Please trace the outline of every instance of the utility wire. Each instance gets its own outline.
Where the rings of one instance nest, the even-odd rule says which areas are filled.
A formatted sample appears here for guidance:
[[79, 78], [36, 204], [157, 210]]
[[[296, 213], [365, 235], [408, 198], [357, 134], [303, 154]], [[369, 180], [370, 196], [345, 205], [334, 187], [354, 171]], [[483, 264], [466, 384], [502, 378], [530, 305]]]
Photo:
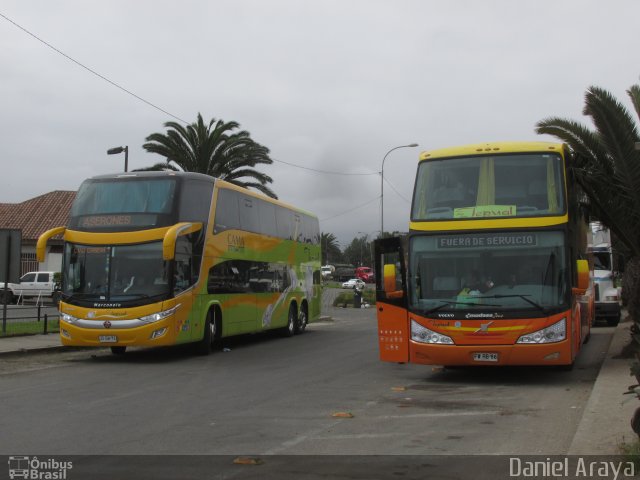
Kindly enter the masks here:
[[362, 176], [373, 175], [377, 175], [381, 172], [357, 173], [348, 173], [332, 171], [328, 171], [311, 168], [302, 166], [288, 162], [280, 160], [272, 159], [276, 162], [282, 163], [291, 166], [307, 170], [325, 174], [329, 174], [345, 176]]
[[385, 178], [385, 182], [390, 186], [397, 195], [407, 203], [411, 204], [411, 201], [409, 200], [400, 193], [396, 188], [389, 180]]
[[[24, 32], [72, 62], [115, 87], [153, 108], [187, 125], [190, 123], [183, 119], [154, 104], [129, 90], [76, 60], [51, 44], [47, 42], [0, 12], [0, 16]], [[361, 173], [349, 173], [321, 170], [303, 166], [280, 160], [272, 159], [273, 161], [294, 167], [319, 173], [346, 176], [363, 176], [380, 174], [379, 172]]]
[[169, 116], [186, 124], [190, 123], [159, 107], [127, 89], [118, 84], [78, 61], [63, 52], [12, 20], [0, 12], [0, 16], [18, 28], [56, 52], [82, 68], [128, 94]]
[[346, 214], [358, 209], [359, 209], [372, 203], [380, 200], [380, 196], [377, 196], [377, 197], [362, 204], [340, 213], [323, 219], [320, 219], [321, 222], [330, 220]]
[[[187, 125], [190, 123], [185, 120], [152, 103], [127, 89], [71, 57], [25, 28], [0, 12], [0, 16], [24, 32], [72, 62], [115, 87], [121, 90], [157, 110]], [[272, 159], [276, 162], [282, 163], [294, 167], [312, 171], [319, 173], [328, 174], [350, 176], [355, 176], [374, 175], [379, 172], [363, 173], [349, 173], [326, 171], [303, 166], [280, 160]]]

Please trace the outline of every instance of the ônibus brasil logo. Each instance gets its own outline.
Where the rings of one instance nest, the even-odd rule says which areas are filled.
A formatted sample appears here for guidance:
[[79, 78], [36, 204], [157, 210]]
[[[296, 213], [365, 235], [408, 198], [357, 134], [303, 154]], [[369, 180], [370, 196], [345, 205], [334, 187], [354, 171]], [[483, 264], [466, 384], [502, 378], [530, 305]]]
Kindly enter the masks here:
[[9, 475], [10, 479], [56, 480], [63, 480], [67, 479], [67, 471], [73, 468], [72, 462], [68, 461], [60, 461], [50, 458], [42, 460], [37, 457], [21, 456], [10, 456], [8, 461]]

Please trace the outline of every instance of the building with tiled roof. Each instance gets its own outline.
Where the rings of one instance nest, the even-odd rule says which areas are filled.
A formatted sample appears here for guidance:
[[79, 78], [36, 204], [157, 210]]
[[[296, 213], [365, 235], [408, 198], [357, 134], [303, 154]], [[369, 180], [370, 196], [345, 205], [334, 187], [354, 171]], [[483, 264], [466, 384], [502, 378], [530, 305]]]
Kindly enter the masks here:
[[62, 250], [63, 243], [60, 235], [50, 239], [47, 245], [47, 254], [45, 263], [39, 265], [36, 259], [36, 244], [39, 237], [44, 232], [53, 228], [67, 225], [71, 206], [76, 195], [76, 191], [54, 191], [16, 204], [0, 203], [0, 229], [16, 229], [22, 231], [21, 267], [22, 273], [30, 271], [59, 271], [61, 266]]

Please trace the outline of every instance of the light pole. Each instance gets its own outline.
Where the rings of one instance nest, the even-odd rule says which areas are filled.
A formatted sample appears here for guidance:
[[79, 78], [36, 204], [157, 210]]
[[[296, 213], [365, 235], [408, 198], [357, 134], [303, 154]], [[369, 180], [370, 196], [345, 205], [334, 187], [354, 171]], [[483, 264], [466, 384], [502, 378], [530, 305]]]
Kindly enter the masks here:
[[384, 164], [387, 157], [392, 151], [402, 148], [411, 148], [419, 146], [416, 142], [411, 144], [398, 146], [391, 149], [387, 152], [383, 158], [381, 172], [381, 222], [380, 237], [382, 238], [384, 230], [384, 212], [383, 208], [384, 180]]
[[122, 147], [117, 147], [107, 150], [107, 155], [119, 154], [123, 152], [125, 153], [125, 161], [124, 172], [128, 172], [128, 146], [123, 146], [125, 147], [120, 146]]

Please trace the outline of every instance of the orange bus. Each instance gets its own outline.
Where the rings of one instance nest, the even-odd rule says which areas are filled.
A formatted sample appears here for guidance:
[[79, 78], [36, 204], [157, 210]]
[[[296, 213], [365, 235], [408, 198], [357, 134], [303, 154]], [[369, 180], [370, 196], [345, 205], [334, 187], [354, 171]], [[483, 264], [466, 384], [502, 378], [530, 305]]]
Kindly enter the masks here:
[[409, 235], [377, 240], [375, 265], [380, 358], [384, 361], [457, 366], [466, 365], [556, 365], [571, 368], [583, 344], [588, 340], [594, 316], [594, 298], [587, 252], [588, 217], [578, 202], [579, 194], [566, 166], [567, 151], [564, 145], [539, 142], [471, 145], [422, 153], [418, 165], [411, 211]]

